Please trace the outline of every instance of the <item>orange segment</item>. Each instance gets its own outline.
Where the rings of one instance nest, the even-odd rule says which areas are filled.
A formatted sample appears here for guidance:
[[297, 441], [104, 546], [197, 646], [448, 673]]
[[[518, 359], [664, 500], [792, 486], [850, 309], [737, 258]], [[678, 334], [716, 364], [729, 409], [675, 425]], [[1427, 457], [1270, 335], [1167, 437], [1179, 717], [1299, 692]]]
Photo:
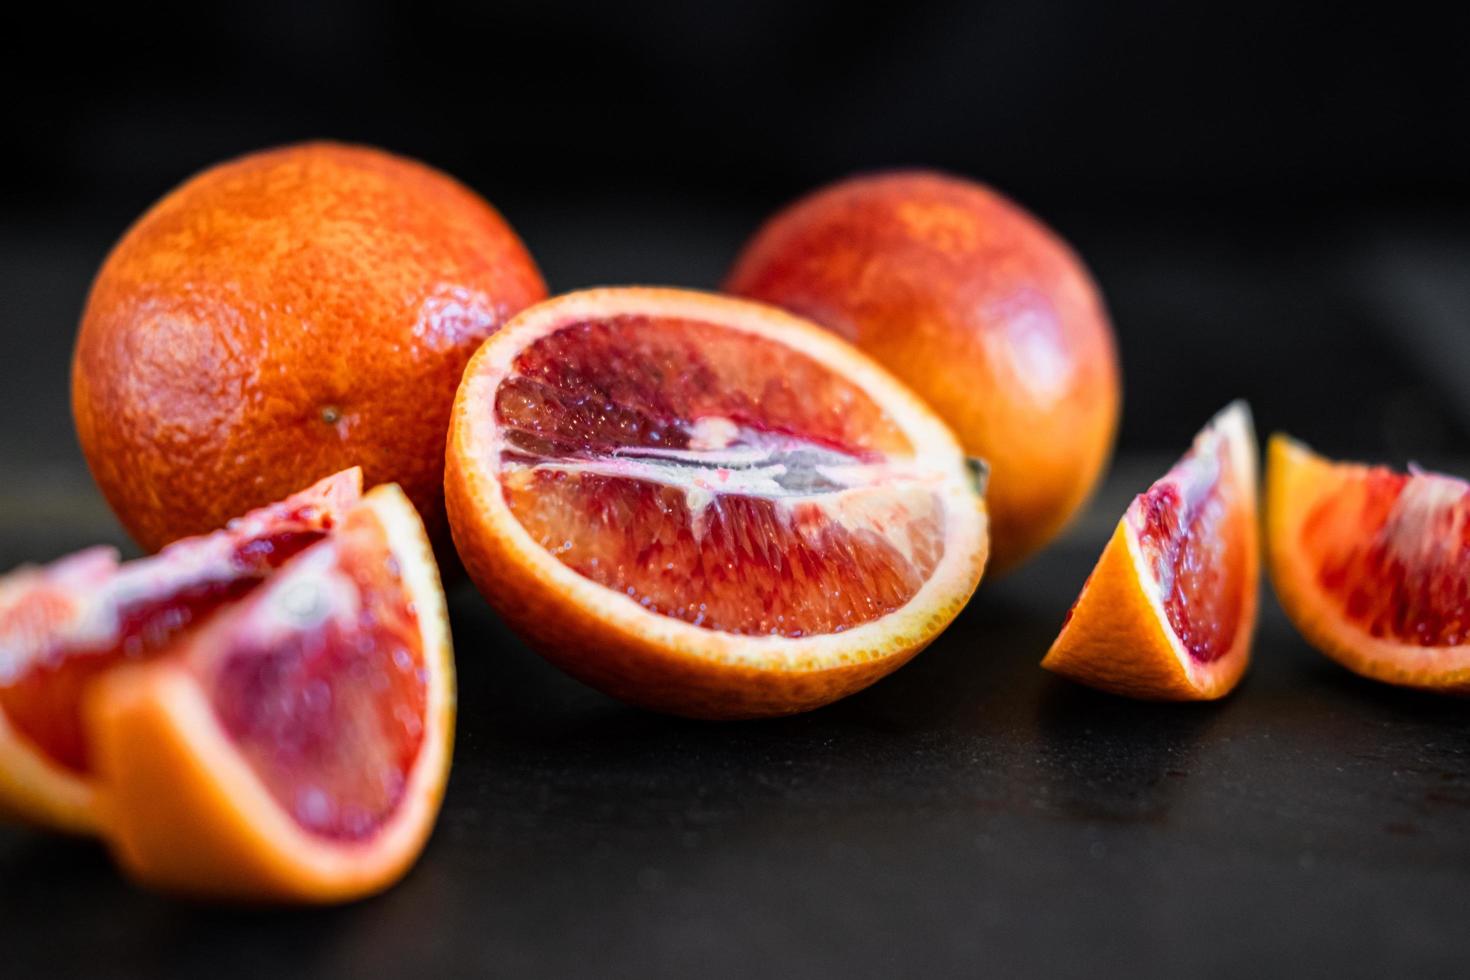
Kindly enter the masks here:
[[89, 697], [87, 715], [103, 785], [99, 802], [107, 837], [124, 867], [146, 884], [184, 893], [271, 900], [341, 901], [380, 890], [400, 878], [421, 850], [433, 825], [447, 777], [454, 712], [453, 669], [442, 592], [422, 523], [399, 489], [389, 486], [376, 489], [348, 514], [341, 531], [300, 554], [261, 588], [192, 637], [177, 656], [119, 670], [98, 681]]
[[93, 764], [81, 717], [82, 698], [96, 678], [124, 663], [148, 660], [169, 649], [179, 636], [254, 588], [284, 562], [330, 532], [341, 514], [360, 497], [361, 472], [353, 468], [328, 478], [294, 496], [241, 517], [220, 532], [175, 543], [156, 556], [121, 565], [112, 549], [92, 549], [40, 569], [22, 568], [0, 580], [0, 805], [35, 822], [73, 831], [96, 830], [91, 810]]
[[1131, 503], [1041, 666], [1111, 693], [1149, 699], [1184, 700], [1219, 698], [1234, 688], [1248, 664], [1257, 607], [1259, 568], [1256, 490], [1256, 449], [1248, 409], [1237, 401], [1214, 418], [1174, 468]]
[[527, 310], [482, 348], [471, 364], [457, 399], [449, 449], [447, 492], [456, 542], [482, 593], [547, 657], [593, 685], [636, 704], [694, 716], [740, 717], [797, 712], [848, 694], [902, 664], [948, 624], [978, 583], [986, 551], [985, 514], [953, 435], [913, 395], [856, 350], [802, 321], [758, 304], [678, 290], [608, 289], [571, 294]]
[[1267, 489], [1268, 543], [1272, 580], [1284, 609], [1310, 643], [1351, 670], [1368, 677], [1400, 685], [1461, 694], [1470, 693], [1470, 503], [1470, 484], [1454, 477], [1416, 470], [1406, 474], [1383, 468], [1326, 460], [1286, 436], [1276, 435], [1269, 447]]

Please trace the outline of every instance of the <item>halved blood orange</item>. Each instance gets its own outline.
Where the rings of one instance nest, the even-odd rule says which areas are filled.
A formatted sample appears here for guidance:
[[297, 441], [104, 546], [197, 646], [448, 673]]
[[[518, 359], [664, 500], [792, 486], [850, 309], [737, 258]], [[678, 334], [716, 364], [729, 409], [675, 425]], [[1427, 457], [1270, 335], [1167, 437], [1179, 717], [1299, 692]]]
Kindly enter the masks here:
[[794, 713], [833, 701], [891, 672], [935, 638], [959, 612], [979, 582], [988, 548], [984, 503], [953, 434], [920, 400], [867, 356], [814, 325], [762, 304], [678, 289], [621, 288], [571, 293], [523, 311], [482, 346], [469, 365], [455, 403], [448, 449], [447, 499], [455, 540], [473, 580], [502, 616], [548, 658], [592, 686], [637, 705], [691, 717], [734, 718]]
[[1158, 700], [1201, 700], [1221, 697], [1235, 687], [1248, 664], [1257, 610], [1259, 584], [1259, 533], [1257, 525], [1257, 450], [1248, 407], [1236, 401], [1211, 420], [1179, 463], [1130, 504], [1041, 666], [1107, 692]]
[[453, 668], [443, 599], [434, 560], [418, 516], [396, 485], [378, 487], [347, 513], [336, 533], [301, 552], [259, 588], [188, 637], [173, 655], [110, 672], [93, 684], [85, 710], [100, 778], [98, 804], [106, 836], [123, 866], [146, 884], [178, 892], [236, 898], [325, 902], [355, 898], [386, 887], [401, 876], [421, 851], [439, 809], [449, 765], [454, 712]]
[[235, 520], [223, 531], [174, 543], [156, 556], [121, 565], [113, 549], [93, 548], [43, 568], [23, 567], [0, 579], [0, 807], [34, 822], [73, 832], [95, 831], [92, 751], [80, 718], [82, 695], [98, 676], [124, 662], [148, 659], [169, 648], [183, 632], [256, 586], [289, 558], [331, 532], [342, 513], [361, 497], [361, 472], [355, 468], [337, 474], [296, 495]]
[[1470, 482], [1416, 469], [1401, 474], [1385, 467], [1328, 461], [1287, 436], [1275, 435], [1269, 446], [1267, 477], [1267, 539], [1271, 576], [1280, 602], [1303, 636], [1323, 653], [1361, 675], [1397, 685], [1462, 695], [1470, 694]]

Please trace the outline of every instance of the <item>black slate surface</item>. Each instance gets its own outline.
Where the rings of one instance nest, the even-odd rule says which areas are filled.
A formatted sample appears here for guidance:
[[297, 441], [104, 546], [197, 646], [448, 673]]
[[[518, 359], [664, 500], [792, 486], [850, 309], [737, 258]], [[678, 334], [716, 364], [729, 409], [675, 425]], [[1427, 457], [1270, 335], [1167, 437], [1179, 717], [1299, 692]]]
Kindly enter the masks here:
[[[1470, 955], [1463, 904], [1470, 895], [1470, 706], [1361, 682], [1308, 649], [1265, 592], [1254, 667], [1237, 693], [1218, 705], [1148, 706], [1094, 694], [1049, 677], [1036, 666], [1127, 499], [1159, 474], [1207, 416], [1236, 395], [1250, 398], [1263, 432], [1283, 427], [1337, 452], [1401, 461], [1409, 455], [1463, 474], [1470, 445], [1455, 361], [1470, 311], [1463, 216], [1354, 213], [1287, 227], [1262, 218], [1198, 225], [1131, 215], [1062, 224], [1099, 273], [1117, 322], [1127, 385], [1120, 456], [1103, 494], [1067, 539], [1010, 578], [987, 583], [953, 628], [910, 666], [866, 692], [804, 718], [717, 726], [666, 719], [623, 707], [562, 676], [512, 638], [468, 586], [451, 594], [463, 705], [456, 762], [443, 817], [422, 861], [398, 889], [355, 906], [319, 911], [218, 909], [153, 896], [126, 884], [97, 847], [0, 825], [0, 977], [65, 976], [801, 976], [1024, 975], [1162, 977], [1463, 975]], [[89, 276], [122, 222], [22, 224], [0, 227], [0, 570], [105, 540], [125, 544], [79, 462], [67, 409], [67, 354]], [[593, 282], [646, 281], [712, 285], [755, 216], [730, 210], [584, 201], [524, 209], [514, 216], [558, 290]]]
[[[461, 679], [462, 718], [453, 777], [439, 827], [418, 868], [387, 895], [335, 910], [220, 909], [155, 897], [125, 883], [97, 847], [12, 828], [0, 829], [0, 939], [6, 977], [86, 975], [179, 976], [850, 976], [956, 974], [1171, 977], [1241, 975], [1446, 976], [1461, 972], [1470, 946], [1462, 904], [1470, 890], [1470, 749], [1463, 703], [1389, 689], [1356, 679], [1306, 648], [1268, 596], [1264, 604], [1254, 666], [1242, 687], [1222, 704], [1144, 705], [1092, 693], [1046, 675], [1036, 665], [1102, 544], [1111, 518], [1160, 460], [1125, 460], [1080, 531], [1014, 576], [987, 585], [947, 634], [906, 669], [846, 701], [804, 717], [758, 723], [704, 724], [663, 718], [618, 705], [557, 673], [509, 635], [469, 586], [455, 588], [451, 602]], [[107, 521], [96, 507], [77, 510], [77, 524]], [[13, 560], [12, 527], [0, 555]]]

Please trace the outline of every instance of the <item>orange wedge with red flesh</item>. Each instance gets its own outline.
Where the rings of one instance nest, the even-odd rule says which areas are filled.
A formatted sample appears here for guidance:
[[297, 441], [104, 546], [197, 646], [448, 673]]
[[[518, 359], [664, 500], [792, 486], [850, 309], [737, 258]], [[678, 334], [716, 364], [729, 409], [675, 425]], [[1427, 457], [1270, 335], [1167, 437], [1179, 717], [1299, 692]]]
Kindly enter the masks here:
[[92, 548], [42, 568], [24, 567], [0, 578], [0, 808], [37, 824], [77, 833], [97, 831], [93, 748], [82, 724], [81, 705], [85, 692], [98, 677], [124, 663], [146, 660], [167, 650], [185, 632], [258, 585], [288, 559], [331, 532], [342, 515], [361, 496], [361, 473], [354, 468], [327, 478], [290, 498], [247, 514], [219, 532], [173, 543], [155, 556], [121, 565], [112, 548]]
[[145, 884], [174, 892], [237, 899], [318, 902], [344, 901], [380, 890], [400, 878], [421, 851], [437, 815], [448, 774], [454, 716], [453, 666], [443, 599], [434, 560], [418, 516], [396, 485], [370, 491], [331, 536], [302, 551], [260, 587], [185, 639], [170, 656], [108, 672], [88, 692], [86, 715], [99, 777], [98, 806], [107, 838], [123, 868]]
[[1267, 475], [1267, 543], [1272, 581], [1282, 606], [1303, 636], [1324, 654], [1362, 676], [1397, 685], [1459, 695], [1470, 693], [1470, 483], [1454, 477], [1415, 469], [1403, 474], [1385, 467], [1332, 461], [1283, 435], [1275, 435], [1269, 445]]
[[984, 502], [954, 436], [920, 400], [868, 357], [815, 325], [762, 304], [685, 290], [626, 288], [576, 292], [528, 308], [490, 338], [472, 359], [457, 397], [449, 437], [446, 496], [456, 544], [475, 583], [508, 623], [549, 659], [588, 684], [636, 705], [697, 718], [734, 718], [789, 714], [828, 703], [871, 683], [901, 665], [936, 637], [962, 608], [981, 578], [988, 543]]
[[1256, 446], [1248, 407], [1237, 401], [1216, 416], [1196, 438], [1190, 451], [1161, 479], [1134, 499], [1115, 531], [1041, 666], [1104, 691], [1151, 700], [1202, 700], [1222, 697], [1235, 687], [1248, 665], [1257, 611], [1260, 557], [1257, 512]]

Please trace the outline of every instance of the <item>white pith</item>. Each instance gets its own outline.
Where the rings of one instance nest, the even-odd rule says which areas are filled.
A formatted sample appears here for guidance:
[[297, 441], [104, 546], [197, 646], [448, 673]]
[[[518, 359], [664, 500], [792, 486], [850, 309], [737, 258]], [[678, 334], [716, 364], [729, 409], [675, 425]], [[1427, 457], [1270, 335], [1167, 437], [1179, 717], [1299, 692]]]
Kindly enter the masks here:
[[[928, 471], [915, 459], [893, 458], [872, 462], [789, 436], [743, 431], [725, 418], [704, 417], [689, 426], [690, 450], [637, 446], [619, 447], [606, 456], [512, 459], [502, 464], [501, 479], [513, 480], [518, 472], [561, 472], [619, 478], [675, 488], [682, 493], [696, 542], [704, 539], [707, 512], [723, 498], [746, 497], [772, 502], [774, 515], [789, 530], [801, 531], [794, 519], [798, 513], [822, 512], [822, 523], [852, 532], [865, 531], [885, 539], [910, 566], [914, 564], [913, 541], [907, 532], [908, 522], [920, 514], [944, 479], [943, 472]], [[807, 473], [821, 478], [827, 486], [817, 491], [803, 485]], [[801, 479], [794, 488], [784, 478]]]
[[1406, 570], [1430, 568], [1455, 567], [1459, 562], [1460, 545], [1469, 509], [1464, 505], [1470, 486], [1457, 478], [1424, 472], [1413, 474], [1400, 492], [1379, 535], [1385, 546], [1391, 564], [1401, 564]]
[[339, 566], [334, 548], [307, 549], [291, 566], [289, 575], [279, 574], [262, 586], [258, 598], [243, 609], [237, 625], [254, 643], [264, 647], [274, 646], [296, 633], [322, 629], [330, 622], [349, 627], [359, 619], [361, 598], [355, 583]]

